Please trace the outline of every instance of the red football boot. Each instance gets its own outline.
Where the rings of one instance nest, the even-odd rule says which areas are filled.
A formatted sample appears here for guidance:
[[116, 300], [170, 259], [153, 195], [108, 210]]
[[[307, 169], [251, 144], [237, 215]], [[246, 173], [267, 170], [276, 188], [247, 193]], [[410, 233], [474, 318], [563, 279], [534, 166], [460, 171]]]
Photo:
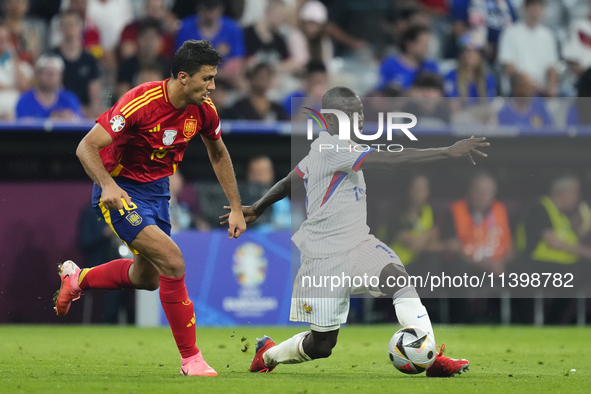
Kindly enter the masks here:
[[257, 372], [262, 373], [271, 372], [276, 367], [267, 367], [264, 362], [263, 355], [266, 351], [275, 345], [271, 338], [265, 335], [262, 339], [257, 338], [257, 344], [255, 350], [255, 356], [251, 364], [250, 369], [251, 372]]
[[445, 344], [440, 345], [440, 352], [436, 356], [434, 363], [427, 369], [426, 374], [429, 377], [452, 377], [460, 374], [468, 370], [469, 370], [470, 362], [465, 359], [455, 359], [443, 356], [443, 352], [445, 348]]

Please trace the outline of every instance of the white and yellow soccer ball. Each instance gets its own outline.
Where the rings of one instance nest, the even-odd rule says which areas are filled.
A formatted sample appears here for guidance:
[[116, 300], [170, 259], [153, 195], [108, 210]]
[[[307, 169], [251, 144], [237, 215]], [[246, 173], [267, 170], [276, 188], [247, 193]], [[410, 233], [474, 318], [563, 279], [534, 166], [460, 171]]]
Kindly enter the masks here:
[[414, 326], [410, 326], [401, 329], [395, 333], [389, 343], [388, 350], [390, 359], [395, 368], [406, 374], [418, 374], [423, 372], [431, 366], [435, 360], [436, 354], [436, 344], [433, 335], [418, 327]]

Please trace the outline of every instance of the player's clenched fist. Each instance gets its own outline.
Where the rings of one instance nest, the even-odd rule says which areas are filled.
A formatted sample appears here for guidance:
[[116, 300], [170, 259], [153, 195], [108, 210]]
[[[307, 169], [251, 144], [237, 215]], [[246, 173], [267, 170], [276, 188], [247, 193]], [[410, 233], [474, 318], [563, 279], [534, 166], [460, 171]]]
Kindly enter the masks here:
[[229, 227], [228, 234], [230, 239], [233, 238], [238, 238], [246, 229], [246, 223], [243, 214], [241, 210], [232, 210], [229, 215], [228, 219]]
[[123, 201], [125, 201], [128, 207], [132, 205], [131, 200], [127, 192], [120, 188], [117, 184], [114, 183], [111, 185], [103, 187], [101, 196], [101, 200], [103, 204], [107, 209], [112, 210], [119, 210], [123, 209]]

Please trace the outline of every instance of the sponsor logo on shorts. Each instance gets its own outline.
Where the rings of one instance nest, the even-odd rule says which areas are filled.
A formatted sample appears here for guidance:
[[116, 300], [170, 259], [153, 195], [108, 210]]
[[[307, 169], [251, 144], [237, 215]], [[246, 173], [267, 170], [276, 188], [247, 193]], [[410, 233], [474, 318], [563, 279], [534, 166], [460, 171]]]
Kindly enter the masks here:
[[186, 119], [185, 122], [183, 131], [183, 135], [187, 138], [191, 138], [196, 134], [197, 130], [197, 120], [195, 119]]
[[168, 146], [172, 144], [176, 138], [177, 132], [176, 130], [165, 130], [163, 136], [163, 144], [166, 146]]
[[120, 115], [117, 115], [112, 118], [111, 118], [110, 122], [111, 128], [113, 132], [120, 132], [125, 126], [126, 121], [124, 117]]
[[142, 222], [142, 217], [135, 211], [133, 211], [126, 216], [126, 218], [133, 226], [137, 226], [141, 224]]
[[307, 305], [309, 304], [304, 304], [304, 306], [303, 307], [306, 313], [311, 313], [312, 309], [312, 307], [310, 306]]

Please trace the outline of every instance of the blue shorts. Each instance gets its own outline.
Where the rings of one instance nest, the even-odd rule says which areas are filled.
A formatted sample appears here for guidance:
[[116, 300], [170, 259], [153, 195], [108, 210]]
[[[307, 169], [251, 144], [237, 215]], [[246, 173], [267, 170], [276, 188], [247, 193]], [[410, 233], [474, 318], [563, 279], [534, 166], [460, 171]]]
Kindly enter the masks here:
[[[124, 201], [124, 208], [120, 210], [109, 210], [102, 204], [101, 197], [102, 190], [98, 185], [93, 184], [92, 205], [99, 214], [120, 238], [129, 246], [142, 229], [149, 225], [156, 225], [170, 237], [171, 231], [169, 204], [170, 196], [169, 177], [147, 183], [143, 183], [124, 178], [114, 178], [117, 185], [127, 192], [131, 199], [132, 206], [128, 206]], [[130, 247], [133, 252], [137, 254], [137, 251]]]

